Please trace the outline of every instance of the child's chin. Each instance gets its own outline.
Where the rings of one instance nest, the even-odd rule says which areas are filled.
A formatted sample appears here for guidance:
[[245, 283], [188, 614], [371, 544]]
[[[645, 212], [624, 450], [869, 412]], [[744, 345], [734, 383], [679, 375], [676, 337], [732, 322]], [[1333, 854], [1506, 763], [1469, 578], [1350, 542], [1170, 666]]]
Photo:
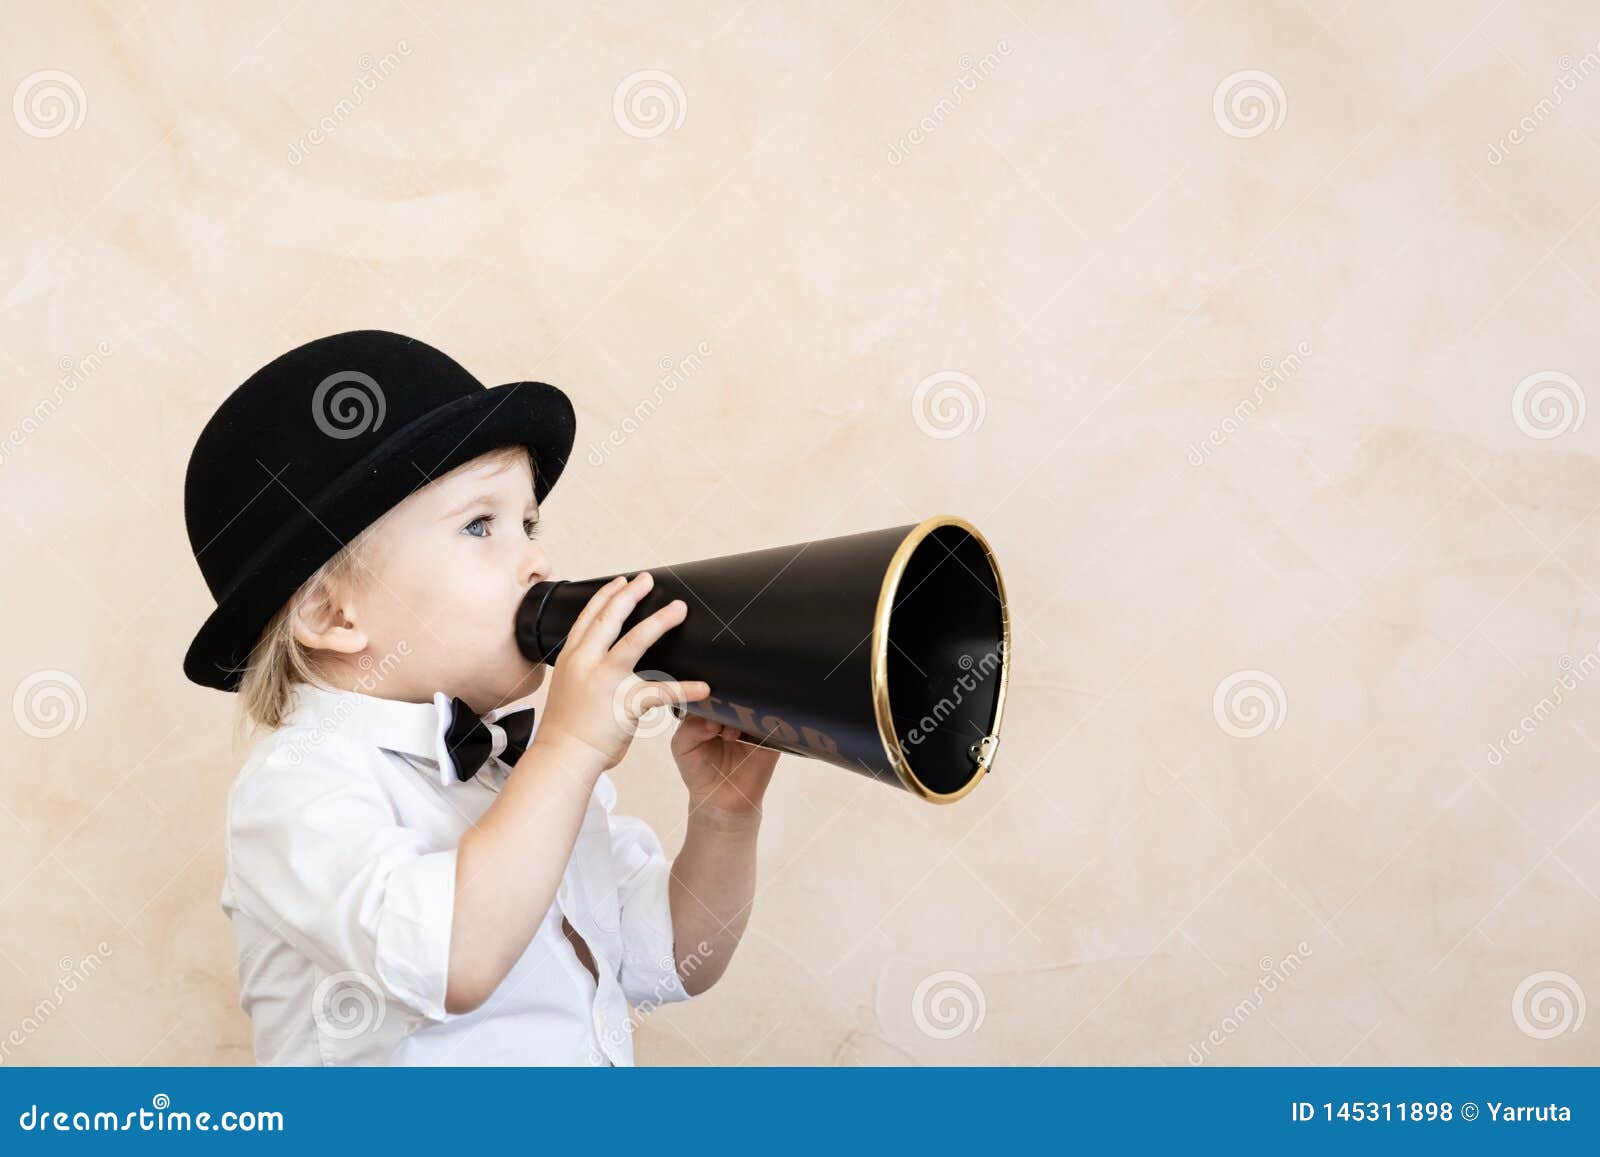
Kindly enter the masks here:
[[499, 682], [498, 690], [492, 692], [497, 698], [497, 702], [502, 705], [520, 702], [532, 695], [541, 688], [545, 681], [546, 664], [529, 665], [522, 663], [506, 672]]

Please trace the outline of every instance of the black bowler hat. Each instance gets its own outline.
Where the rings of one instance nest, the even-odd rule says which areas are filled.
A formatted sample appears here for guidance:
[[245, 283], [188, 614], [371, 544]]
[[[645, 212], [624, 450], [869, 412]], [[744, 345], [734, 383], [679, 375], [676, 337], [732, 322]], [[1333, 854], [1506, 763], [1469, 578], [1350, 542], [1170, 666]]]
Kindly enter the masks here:
[[518, 382], [487, 389], [452, 358], [420, 341], [385, 331], [367, 330], [331, 335], [291, 350], [260, 369], [227, 397], [203, 429], [189, 461], [185, 485], [185, 518], [192, 548], [217, 605], [192, 642], [183, 663], [186, 676], [200, 685], [233, 692], [264, 627], [302, 583], [360, 532], [418, 488], [483, 453], [508, 445], [525, 445], [534, 453], [536, 501], [542, 503], [567, 463], [577, 433], [574, 409], [562, 390], [541, 382]]

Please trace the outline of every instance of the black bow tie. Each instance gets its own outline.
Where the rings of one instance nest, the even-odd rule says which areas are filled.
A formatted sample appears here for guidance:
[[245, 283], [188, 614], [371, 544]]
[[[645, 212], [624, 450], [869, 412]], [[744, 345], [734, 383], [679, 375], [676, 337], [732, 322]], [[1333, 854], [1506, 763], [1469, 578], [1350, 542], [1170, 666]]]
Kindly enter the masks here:
[[[500, 756], [507, 764], [515, 764], [525, 751], [533, 730], [535, 709], [527, 708], [508, 713], [490, 724], [479, 718], [465, 702], [458, 697], [451, 700], [451, 720], [445, 732], [445, 746], [457, 779], [462, 782], [471, 779], [493, 756]], [[495, 735], [496, 729], [504, 735]]]

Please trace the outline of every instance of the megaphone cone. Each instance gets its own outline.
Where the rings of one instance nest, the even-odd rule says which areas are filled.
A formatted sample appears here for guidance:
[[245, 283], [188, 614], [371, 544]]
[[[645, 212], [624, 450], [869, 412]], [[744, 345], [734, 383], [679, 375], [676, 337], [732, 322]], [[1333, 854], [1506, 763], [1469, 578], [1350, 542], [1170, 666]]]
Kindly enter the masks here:
[[[963, 798], [993, 765], [1010, 666], [1010, 624], [1003, 583], [992, 550], [977, 529], [959, 517], [939, 516], [914, 524], [650, 569], [655, 584], [623, 624], [618, 636], [677, 597], [687, 602], [688, 617], [647, 650], [635, 668], [642, 678], [706, 681], [712, 697], [683, 707], [687, 711], [737, 728], [754, 743], [841, 766], [943, 804]], [[568, 634], [585, 604], [614, 574], [585, 580], [537, 583], [525, 597], [514, 623], [518, 646], [529, 660], [557, 663]]]

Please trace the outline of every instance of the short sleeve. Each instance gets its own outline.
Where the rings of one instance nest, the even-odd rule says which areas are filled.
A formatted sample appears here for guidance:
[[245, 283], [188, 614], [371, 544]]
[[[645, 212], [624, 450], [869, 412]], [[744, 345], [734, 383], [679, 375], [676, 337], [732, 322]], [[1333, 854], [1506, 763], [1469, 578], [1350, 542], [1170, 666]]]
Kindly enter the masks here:
[[[614, 815], [609, 818], [613, 858], [619, 883], [620, 921], [623, 955], [620, 973], [620, 984], [631, 1005], [646, 1010], [664, 1004], [691, 999], [679, 976], [669, 895], [670, 865], [654, 832], [641, 819]], [[691, 953], [685, 965], [693, 966], [697, 958]]]
[[338, 740], [328, 740], [309, 749], [276, 749], [235, 785], [228, 804], [228, 866], [238, 904], [329, 973], [351, 972], [389, 1001], [432, 1020], [444, 1020], [457, 850], [428, 850], [415, 832], [399, 825], [370, 763], [376, 753]]

